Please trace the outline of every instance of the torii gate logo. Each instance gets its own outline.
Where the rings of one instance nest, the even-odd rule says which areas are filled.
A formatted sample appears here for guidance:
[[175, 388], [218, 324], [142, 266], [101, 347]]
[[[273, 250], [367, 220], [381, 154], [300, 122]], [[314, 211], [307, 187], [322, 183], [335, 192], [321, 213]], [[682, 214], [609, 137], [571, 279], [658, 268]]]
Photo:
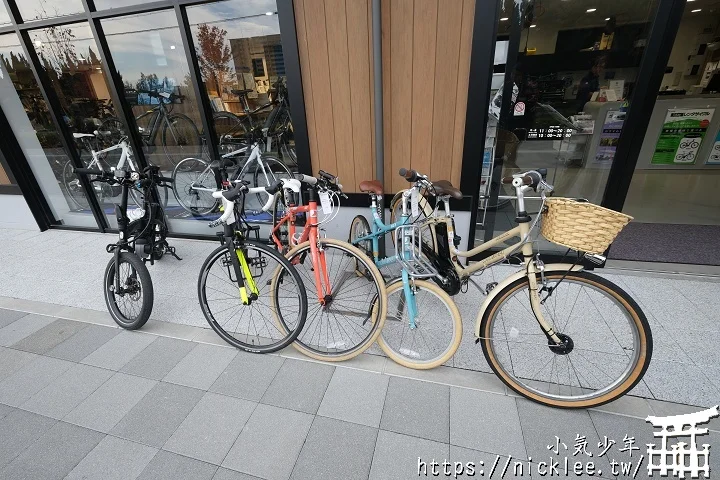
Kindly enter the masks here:
[[[666, 477], [670, 474], [676, 477], [685, 478], [685, 474], [689, 473], [691, 478], [699, 478], [699, 473], [703, 473], [704, 478], [709, 478], [710, 473], [709, 458], [710, 444], [703, 444], [700, 450], [697, 445], [695, 437], [708, 434], [708, 428], [697, 428], [697, 426], [708, 423], [711, 418], [720, 416], [719, 405], [703, 411], [686, 414], [665, 417], [647, 416], [646, 421], [662, 430], [653, 432], [654, 437], [661, 437], [661, 449], [656, 448], [656, 444], [648, 444], [648, 475], [652, 476], [654, 471]], [[678, 442], [668, 448], [668, 438], [677, 438], [680, 437], [689, 437], [691, 443]], [[659, 463], [654, 463], [654, 459], [659, 459]]]

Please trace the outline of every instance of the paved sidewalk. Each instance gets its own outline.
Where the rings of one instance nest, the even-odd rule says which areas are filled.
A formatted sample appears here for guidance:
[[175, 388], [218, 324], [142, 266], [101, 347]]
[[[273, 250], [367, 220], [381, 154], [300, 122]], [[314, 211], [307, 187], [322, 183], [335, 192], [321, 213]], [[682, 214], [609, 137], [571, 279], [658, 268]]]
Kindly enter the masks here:
[[[700, 276], [636, 274], [601, 269], [596, 272], [623, 287], [637, 300], [650, 322], [654, 340], [653, 359], [643, 381], [631, 392], [634, 396], [708, 407], [720, 402], [720, 279]], [[115, 236], [83, 232], [51, 230], [46, 232], [0, 229], [0, 296], [52, 303], [61, 307], [68, 306], [106, 312], [102, 291], [102, 275], [110, 258], [104, 247], [115, 240]], [[164, 322], [206, 328], [206, 338], [218, 338], [209, 329], [197, 303], [197, 278], [202, 263], [215, 246], [214, 242], [172, 239], [183, 261], [165, 258], [149, 268], [154, 282], [155, 304], [151, 319], [143, 330], [151, 329]], [[471, 287], [468, 293], [458, 295], [454, 298], [460, 310], [464, 325], [464, 337], [460, 348], [448, 365], [460, 369], [484, 372], [491, 372], [479, 348], [474, 342], [473, 328], [477, 312], [484, 296]], [[481, 285], [504, 278], [514, 267], [491, 268], [478, 279]], [[381, 354], [380, 349], [374, 346], [369, 353]]]
[[[155, 321], [147, 332], [128, 332], [115, 327], [106, 313], [0, 296], [0, 440], [0, 479], [86, 478], [91, 479], [246, 479], [418, 479], [418, 456], [428, 470], [447, 459], [449, 472], [474, 462], [476, 476], [489, 476], [493, 464], [498, 478], [507, 463], [506, 476], [537, 474], [541, 461], [558, 460], [569, 457], [571, 470], [575, 461], [592, 462], [603, 478], [613, 478], [611, 460], [631, 462], [634, 470], [648, 443], [658, 443], [644, 417], [693, 412], [699, 408], [627, 396], [599, 409], [571, 411], [546, 408], [514, 396], [492, 375], [447, 367], [428, 372], [409, 371], [380, 356], [366, 355], [337, 366], [304, 360], [291, 347], [277, 355], [252, 355], [224, 345], [204, 329]], [[720, 434], [720, 419], [714, 419], [701, 443], [717, 444]], [[572, 455], [578, 434], [587, 440], [587, 451], [595, 456]], [[621, 450], [625, 436], [633, 437], [639, 450], [632, 457]], [[599, 457], [605, 436], [617, 443], [606, 455]], [[711, 468], [720, 473], [720, 455], [711, 456]], [[548, 450], [559, 437], [559, 456]], [[638, 471], [637, 478], [647, 478], [646, 462]]]

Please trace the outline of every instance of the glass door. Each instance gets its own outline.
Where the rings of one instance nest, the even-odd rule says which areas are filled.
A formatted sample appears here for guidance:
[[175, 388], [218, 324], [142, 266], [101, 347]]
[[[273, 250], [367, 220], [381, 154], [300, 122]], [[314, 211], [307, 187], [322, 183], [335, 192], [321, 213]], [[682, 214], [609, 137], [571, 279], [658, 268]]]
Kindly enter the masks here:
[[[481, 180], [481, 200], [475, 239], [477, 244], [514, 227], [515, 209], [512, 189], [499, 185], [502, 176], [533, 169], [547, 169], [547, 181], [556, 187], [556, 196], [583, 198], [595, 203], [601, 202], [627, 110], [632, 107], [633, 90], [656, 8], [657, 0], [641, 0], [621, 3], [615, 2], [545, 0], [524, 3], [521, 9], [506, 10], [498, 20], [499, 45], [507, 46], [507, 59], [497, 59], [486, 141], [486, 177]], [[535, 215], [540, 207], [539, 199], [529, 198], [527, 210]], [[542, 248], [563, 252], [567, 249], [543, 241]], [[482, 198], [486, 185], [482, 182], [490, 182], [487, 199]], [[510, 82], [512, 87], [502, 88]]]

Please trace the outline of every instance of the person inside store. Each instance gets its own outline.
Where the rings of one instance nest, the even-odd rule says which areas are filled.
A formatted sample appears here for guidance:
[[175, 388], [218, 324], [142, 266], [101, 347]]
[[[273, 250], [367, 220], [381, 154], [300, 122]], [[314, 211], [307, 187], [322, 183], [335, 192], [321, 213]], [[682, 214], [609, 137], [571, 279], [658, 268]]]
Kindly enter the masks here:
[[578, 112], [582, 112], [586, 103], [590, 101], [594, 92], [598, 92], [600, 88], [601, 75], [604, 73], [605, 65], [605, 60], [604, 56], [596, 58], [588, 72], [580, 81], [576, 98]]

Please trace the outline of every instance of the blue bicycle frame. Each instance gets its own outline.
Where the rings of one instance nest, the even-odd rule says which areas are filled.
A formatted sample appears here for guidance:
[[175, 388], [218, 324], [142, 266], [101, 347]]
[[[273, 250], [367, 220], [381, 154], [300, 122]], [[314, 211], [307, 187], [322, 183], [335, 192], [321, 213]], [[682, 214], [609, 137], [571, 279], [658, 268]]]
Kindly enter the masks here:
[[[373, 196], [370, 208], [372, 215], [371, 229], [373, 233], [351, 240], [351, 243], [356, 246], [361, 242], [370, 240], [372, 243], [372, 250], [374, 263], [379, 268], [393, 264], [400, 261], [397, 255], [391, 256], [384, 258], [379, 258], [379, 242], [388, 233], [395, 231], [398, 227], [406, 225], [411, 215], [407, 212], [407, 199], [404, 194], [403, 200], [404, 204], [403, 212], [399, 220], [391, 224], [387, 225], [381, 220], [378, 210], [376, 198]], [[400, 303], [399, 308], [403, 307], [404, 302], [407, 306], [410, 320], [409, 325], [411, 329], [416, 328], [417, 306], [415, 295], [411, 286], [410, 280], [410, 276], [407, 270], [403, 267], [402, 272], [402, 277], [404, 296]], [[403, 253], [407, 259], [410, 253], [404, 248]], [[405, 238], [397, 240], [405, 242]], [[406, 191], [409, 195], [410, 190]]]

